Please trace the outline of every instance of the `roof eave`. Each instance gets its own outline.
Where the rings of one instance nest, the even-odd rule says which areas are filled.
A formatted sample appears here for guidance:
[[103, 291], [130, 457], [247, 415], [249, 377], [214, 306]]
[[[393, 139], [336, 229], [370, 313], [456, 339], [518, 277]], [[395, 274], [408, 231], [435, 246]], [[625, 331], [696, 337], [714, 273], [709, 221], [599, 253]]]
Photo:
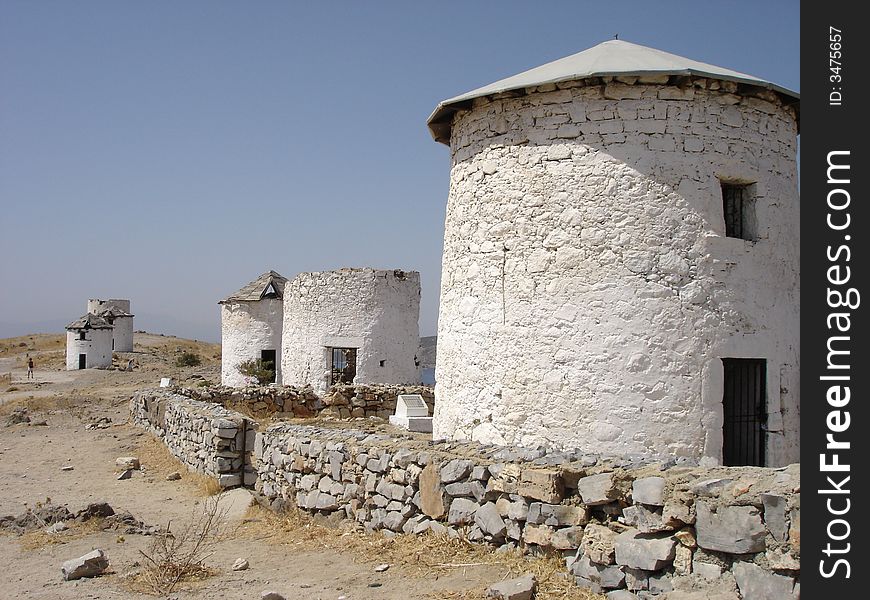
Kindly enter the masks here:
[[604, 72], [548, 79], [533, 84], [511, 85], [494, 88], [481, 93], [474, 91], [440, 102], [426, 120], [431, 135], [435, 141], [449, 146], [453, 115], [466, 104], [477, 98], [543, 85], [596, 77], [627, 77], [653, 75], [694, 76], [734, 82], [771, 90], [794, 100], [790, 105], [794, 106], [799, 113], [800, 94], [792, 90], [773, 83], [693, 69], [660, 71], [655, 70], [624, 72]]

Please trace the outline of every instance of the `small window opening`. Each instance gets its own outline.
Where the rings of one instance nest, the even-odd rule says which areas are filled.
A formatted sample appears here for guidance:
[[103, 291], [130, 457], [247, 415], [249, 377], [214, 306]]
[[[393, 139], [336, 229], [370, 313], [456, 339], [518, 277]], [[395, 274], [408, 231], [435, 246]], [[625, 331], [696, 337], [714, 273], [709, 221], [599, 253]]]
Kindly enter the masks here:
[[726, 236], [751, 241], [757, 240], [757, 225], [754, 189], [754, 184], [739, 184], [722, 182], [723, 209], [724, 215]]
[[330, 385], [341, 383], [348, 384], [352, 383], [356, 375], [357, 353], [357, 348], [328, 348], [331, 364], [331, 370]]
[[381, 360], [380, 359], [379, 364], [380, 367], [384, 367], [386, 362], [386, 360]]
[[84, 340], [86, 339], [86, 335], [85, 331], [80, 331], [79, 336], [79, 340]]

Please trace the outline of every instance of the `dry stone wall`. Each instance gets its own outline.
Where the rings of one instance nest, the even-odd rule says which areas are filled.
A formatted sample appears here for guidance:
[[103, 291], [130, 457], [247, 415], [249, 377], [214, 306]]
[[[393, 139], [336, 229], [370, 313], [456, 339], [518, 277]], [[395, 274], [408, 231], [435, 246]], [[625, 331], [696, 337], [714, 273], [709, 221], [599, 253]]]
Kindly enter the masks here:
[[404, 394], [420, 394], [427, 404], [431, 416], [434, 405], [434, 390], [427, 386], [367, 385], [347, 385], [339, 384], [329, 388], [323, 396], [317, 395], [311, 387], [300, 388], [291, 386], [255, 386], [236, 388], [223, 386], [204, 388], [172, 388], [177, 393], [186, 397], [208, 402], [212, 402], [231, 407], [239, 407], [256, 416], [296, 417], [303, 418], [319, 416], [343, 419], [377, 417], [386, 419], [395, 412], [397, 397]]
[[130, 402], [131, 420], [159, 437], [172, 454], [192, 470], [215, 478], [222, 487], [233, 487], [241, 485], [253, 485], [256, 476], [251, 467], [250, 453], [253, 448], [257, 424], [239, 413], [228, 410], [218, 404], [199, 401], [165, 390], [145, 390], [135, 393]]
[[337, 429], [284, 423], [273, 426], [256, 435], [254, 457], [259, 495], [275, 510], [291, 504], [312, 512], [341, 514], [373, 530], [382, 530], [390, 534], [431, 532], [504, 547], [524, 547], [531, 550], [561, 552], [578, 585], [600, 592], [612, 591], [614, 599], [658, 598], [675, 600], [704, 597], [705, 590], [716, 590], [723, 600], [752, 599], [791, 600], [799, 594], [800, 518], [800, 484], [798, 464], [779, 469], [690, 466], [687, 461], [652, 463], [641, 460], [603, 460], [595, 455], [450, 443], [432, 443], [411, 435], [397, 436], [352, 429]]
[[[767, 464], [777, 467], [799, 459], [799, 205], [796, 168], [796, 115], [772, 92], [712, 79], [652, 76], [565, 82], [476, 100], [453, 119], [451, 140], [452, 162], [444, 244], [436, 374], [438, 402], [434, 423], [436, 437], [528, 446], [571, 447], [581, 444], [616, 454], [637, 453], [707, 458], [712, 464], [722, 460], [723, 357], [767, 359]], [[751, 185], [756, 230], [753, 241], [726, 236], [721, 182]]]

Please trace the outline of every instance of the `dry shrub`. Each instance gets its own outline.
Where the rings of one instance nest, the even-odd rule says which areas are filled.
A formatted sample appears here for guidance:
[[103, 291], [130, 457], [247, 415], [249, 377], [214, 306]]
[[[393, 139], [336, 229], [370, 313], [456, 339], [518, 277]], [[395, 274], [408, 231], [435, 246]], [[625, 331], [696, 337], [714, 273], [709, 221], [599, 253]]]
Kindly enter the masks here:
[[173, 523], [168, 523], [164, 533], [154, 535], [147, 551], [139, 551], [144, 560], [143, 568], [137, 577], [138, 583], [154, 594], [159, 595], [170, 594], [181, 582], [201, 580], [216, 573], [215, 569], [209, 568], [206, 564], [220, 538], [221, 523], [225, 520], [227, 510], [221, 505], [222, 495], [218, 494], [207, 499], [193, 515], [189, 522], [173, 529]]
[[[245, 528], [249, 535], [279, 543], [309, 548], [318, 547], [334, 551], [340, 549], [358, 560], [401, 565], [409, 574], [422, 577], [431, 577], [433, 573], [445, 574], [454, 570], [480, 566], [489, 566], [500, 570], [504, 579], [516, 577], [529, 573], [534, 574], [539, 584], [536, 600], [596, 600], [604, 597], [576, 587], [566, 570], [563, 559], [557, 554], [538, 557], [524, 557], [519, 550], [497, 553], [490, 547], [434, 534], [385, 536], [379, 532], [367, 533], [348, 521], [331, 522], [323, 518], [314, 517], [296, 508], [292, 508], [279, 515], [260, 507], [253, 507], [249, 516], [253, 519]], [[432, 598], [475, 599], [486, 597], [484, 588], [459, 592], [438, 591]]]
[[173, 472], [178, 472], [183, 480], [193, 485], [201, 496], [213, 496], [220, 493], [222, 489], [215, 478], [188, 470], [188, 467], [172, 454], [164, 444], [157, 438], [147, 433], [140, 438], [137, 450], [137, 455], [141, 463], [150, 471], [155, 472], [158, 476], [163, 477]]

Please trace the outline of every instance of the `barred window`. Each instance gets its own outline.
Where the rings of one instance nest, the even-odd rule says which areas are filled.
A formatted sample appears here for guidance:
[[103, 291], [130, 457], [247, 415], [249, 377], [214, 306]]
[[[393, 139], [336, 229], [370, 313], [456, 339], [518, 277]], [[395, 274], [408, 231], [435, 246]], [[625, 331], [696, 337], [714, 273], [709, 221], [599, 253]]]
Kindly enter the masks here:
[[751, 241], [757, 240], [757, 227], [755, 211], [754, 184], [738, 184], [722, 182], [723, 207], [726, 236]]

